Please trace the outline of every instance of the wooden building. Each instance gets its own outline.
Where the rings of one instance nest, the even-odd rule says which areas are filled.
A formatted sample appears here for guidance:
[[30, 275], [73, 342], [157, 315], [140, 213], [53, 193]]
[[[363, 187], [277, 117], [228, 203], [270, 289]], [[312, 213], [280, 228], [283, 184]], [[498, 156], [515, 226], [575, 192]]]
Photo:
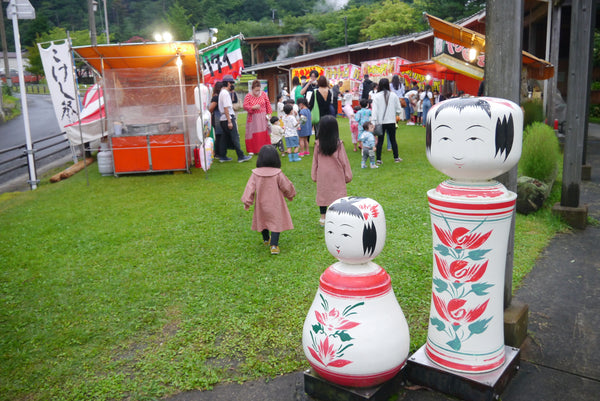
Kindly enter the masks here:
[[[434, 36], [432, 30], [422, 32], [379, 39], [321, 51], [299, 55], [295, 57], [255, 64], [245, 68], [243, 72], [256, 74], [259, 79], [267, 81], [269, 96], [272, 102], [276, 102], [276, 98], [283, 86], [291, 87], [290, 69], [318, 65], [324, 67], [345, 64], [352, 64], [360, 66], [364, 61], [398, 57], [413, 62], [417, 62], [430, 60], [433, 54]], [[460, 22], [462, 25], [485, 35], [485, 13], [482, 12]], [[253, 38], [247, 38], [246, 41], [253, 43]]]

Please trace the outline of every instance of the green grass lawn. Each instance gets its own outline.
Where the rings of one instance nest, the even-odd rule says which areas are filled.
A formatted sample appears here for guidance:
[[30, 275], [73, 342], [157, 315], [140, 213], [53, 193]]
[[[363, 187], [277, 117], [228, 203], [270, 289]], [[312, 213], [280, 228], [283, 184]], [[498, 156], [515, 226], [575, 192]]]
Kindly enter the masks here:
[[4, 122], [8, 121], [15, 118], [21, 114], [20, 105], [20, 100], [12, 96], [1, 94], [3, 97], [3, 106], [5, 114], [4, 118]]
[[[49, 185], [47, 176], [36, 191], [0, 196], [0, 400], [93, 400], [116, 399], [145, 400], [192, 389], [207, 389], [218, 383], [270, 377], [308, 367], [301, 348], [302, 325], [317, 288], [320, 274], [335, 260], [326, 250], [315, 199], [315, 184], [310, 180], [311, 155], [298, 163], [282, 162], [282, 169], [295, 185], [298, 195], [289, 205], [295, 229], [281, 234], [281, 255], [271, 256], [259, 233], [250, 231], [252, 213], [244, 211], [240, 198], [254, 163], [215, 163], [208, 173], [193, 168], [192, 174], [129, 175], [118, 178], [99, 176], [96, 163], [89, 167], [89, 187], [83, 172], [65, 181]], [[403, 164], [392, 163], [392, 153], [384, 151], [382, 168], [360, 170], [360, 155], [352, 150], [347, 119], [338, 119], [355, 177], [348, 187], [348, 194], [375, 198], [383, 207], [387, 218], [387, 242], [380, 256], [374, 260], [391, 274], [393, 288], [408, 321], [411, 335], [411, 352], [425, 343], [431, 291], [431, 230], [426, 193], [446, 178], [430, 166], [425, 155], [424, 128], [401, 126], [397, 137]], [[514, 284], [516, 288], [550, 238], [564, 227], [547, 208], [533, 215], [516, 217]], [[548, 206], [560, 196], [560, 185], [556, 185]], [[238, 119], [243, 127], [244, 114]]]

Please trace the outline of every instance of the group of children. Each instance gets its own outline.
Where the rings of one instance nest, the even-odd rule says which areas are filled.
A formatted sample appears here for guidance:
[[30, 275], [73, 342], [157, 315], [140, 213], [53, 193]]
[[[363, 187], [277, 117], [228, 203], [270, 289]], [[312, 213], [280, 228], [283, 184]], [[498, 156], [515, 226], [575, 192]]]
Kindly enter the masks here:
[[[269, 127], [272, 145], [279, 149], [283, 157], [286, 153], [290, 162], [302, 161], [301, 156], [310, 155], [308, 144], [308, 137], [312, 134], [311, 113], [305, 98], [301, 97], [295, 102], [291, 99], [283, 101], [281, 94], [277, 100], [277, 116], [271, 116]], [[375, 169], [379, 167], [375, 162], [375, 151], [378, 138], [373, 134], [374, 126], [371, 122], [371, 110], [368, 106], [368, 99], [361, 99], [360, 106], [353, 109], [345, 110], [350, 122], [350, 126], [354, 151], [361, 150], [361, 168], [366, 168], [368, 159], [370, 168]]]
[[288, 160], [291, 162], [301, 161], [301, 156], [309, 155], [308, 138], [312, 133], [311, 112], [308, 107], [308, 103], [305, 98], [301, 97], [295, 103], [291, 98], [283, 102], [279, 96], [277, 105], [278, 115], [271, 117], [269, 126], [271, 138], [271, 144], [275, 145], [283, 154], [284, 150], [283, 140], [285, 140], [285, 146], [287, 150]]
[[[257, 169], [253, 169], [241, 199], [247, 211], [254, 203], [254, 211], [251, 230], [260, 231], [264, 244], [269, 246], [271, 255], [280, 254], [279, 239], [281, 231], [293, 229], [293, 224], [285, 199], [292, 201], [296, 194], [294, 186], [281, 170], [281, 160], [278, 149], [273, 145], [264, 145], [259, 152], [256, 164]], [[342, 142], [339, 138], [339, 129], [336, 117], [329, 115], [321, 117], [319, 124], [319, 137], [315, 142], [315, 149], [311, 171], [311, 178], [317, 184], [316, 201], [320, 214], [319, 222], [322, 228], [325, 224], [325, 214], [329, 205], [338, 199], [347, 196], [346, 186], [352, 179], [352, 172], [349, 161]], [[297, 152], [297, 142], [287, 140], [294, 135], [285, 136], [289, 160], [293, 161], [293, 154]], [[292, 114], [287, 107], [286, 117]], [[272, 127], [276, 127], [278, 122], [274, 120]], [[288, 127], [284, 120], [284, 128], [287, 132]], [[305, 103], [299, 108], [306, 107]], [[312, 123], [309, 117], [308, 124]]]
[[380, 167], [375, 164], [375, 150], [377, 142], [377, 138], [374, 134], [374, 125], [371, 121], [371, 109], [368, 108], [368, 99], [360, 99], [360, 108], [358, 107], [352, 110], [347, 110], [346, 114], [350, 121], [350, 128], [352, 136], [352, 142], [354, 147], [354, 151], [357, 151], [357, 147], [361, 149], [362, 156], [361, 161], [361, 168], [366, 168], [367, 159], [370, 161], [370, 168], [374, 169]]

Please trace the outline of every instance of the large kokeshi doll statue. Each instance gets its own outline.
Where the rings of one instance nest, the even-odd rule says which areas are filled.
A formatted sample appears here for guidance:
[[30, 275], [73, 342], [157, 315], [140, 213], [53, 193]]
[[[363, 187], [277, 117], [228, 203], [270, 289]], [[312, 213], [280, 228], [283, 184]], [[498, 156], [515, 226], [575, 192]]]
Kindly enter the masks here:
[[495, 98], [460, 98], [442, 102], [432, 107], [427, 116], [426, 132], [427, 156], [433, 166], [451, 178], [428, 192], [433, 235], [433, 272], [432, 295], [426, 352], [430, 360], [450, 370], [474, 373], [491, 371], [501, 366], [505, 361], [503, 322], [504, 275], [508, 240], [516, 195], [492, 178], [513, 169], [521, 156], [523, 115], [518, 105], [507, 100]]
[[386, 236], [385, 216], [380, 204], [370, 198], [346, 197], [337, 200], [328, 207], [325, 220], [325, 239], [328, 251], [339, 261], [326, 269], [320, 278], [319, 288], [304, 324], [303, 333], [303, 349], [313, 369], [324, 379], [340, 385], [354, 387], [368, 387], [376, 385], [394, 377], [405, 364], [409, 350], [409, 334], [407, 322], [392, 289], [390, 277], [385, 270], [370, 260], [379, 255], [384, 245]]

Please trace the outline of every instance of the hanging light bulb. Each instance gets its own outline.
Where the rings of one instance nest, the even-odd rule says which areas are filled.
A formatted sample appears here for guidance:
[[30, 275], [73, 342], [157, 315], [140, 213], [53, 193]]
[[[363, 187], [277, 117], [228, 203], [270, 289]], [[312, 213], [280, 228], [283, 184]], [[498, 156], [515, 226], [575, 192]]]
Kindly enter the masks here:
[[476, 49], [475, 48], [471, 48], [469, 51], [469, 61], [473, 62], [476, 58], [478, 53]]

